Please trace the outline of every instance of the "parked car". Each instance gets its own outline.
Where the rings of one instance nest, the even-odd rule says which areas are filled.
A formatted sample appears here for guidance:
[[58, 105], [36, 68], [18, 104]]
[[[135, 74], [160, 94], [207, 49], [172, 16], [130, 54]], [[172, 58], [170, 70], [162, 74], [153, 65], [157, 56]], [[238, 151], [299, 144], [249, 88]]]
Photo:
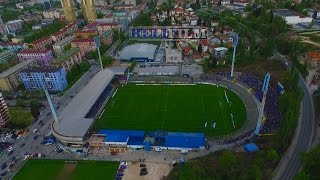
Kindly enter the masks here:
[[35, 135], [33, 139], [34, 140], [36, 140], [37, 139], [39, 135]]
[[34, 135], [38, 130], [39, 129], [34, 129], [33, 132]]
[[9, 172], [5, 171], [4, 172], [0, 174], [2, 176], [4, 176]]
[[119, 168], [118, 171], [119, 172], [124, 172], [124, 169]]
[[118, 173], [117, 172], [116, 177], [121, 177], [125, 174], [121, 173]]
[[21, 148], [25, 146], [25, 143], [22, 143], [20, 146]]
[[148, 174], [147, 171], [141, 171], [140, 174], [140, 176], [143, 176]]
[[146, 164], [140, 164], [140, 167], [146, 167]]
[[38, 123], [38, 125], [42, 124], [43, 121], [41, 119]]
[[143, 172], [141, 171], [146, 171], [148, 170], [144, 167], [145, 168], [141, 168], [140, 171]]
[[1, 170], [3, 170], [7, 167], [7, 163], [3, 163], [1, 166]]

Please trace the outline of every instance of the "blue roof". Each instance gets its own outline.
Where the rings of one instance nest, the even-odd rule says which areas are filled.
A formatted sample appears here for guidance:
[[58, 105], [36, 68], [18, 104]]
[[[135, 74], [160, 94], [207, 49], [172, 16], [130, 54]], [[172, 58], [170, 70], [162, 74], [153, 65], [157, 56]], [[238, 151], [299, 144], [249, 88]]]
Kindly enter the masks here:
[[202, 146], [205, 146], [205, 140], [204, 133], [186, 133], [172, 132], [168, 132], [166, 136], [165, 137], [165, 141], [164, 143], [166, 147], [171, 147], [188, 148], [198, 148]]
[[139, 130], [99, 130], [99, 134], [104, 134], [108, 136], [112, 135], [123, 136], [127, 136], [140, 137], [144, 137], [145, 135], [145, 131]]
[[130, 136], [122, 135], [107, 135], [105, 139], [106, 142], [127, 142], [129, 137]]
[[259, 147], [254, 143], [249, 143], [244, 146], [245, 150], [249, 153], [251, 153], [255, 152], [259, 150]]
[[144, 138], [130, 137], [128, 143], [126, 144], [131, 145], [144, 145]]

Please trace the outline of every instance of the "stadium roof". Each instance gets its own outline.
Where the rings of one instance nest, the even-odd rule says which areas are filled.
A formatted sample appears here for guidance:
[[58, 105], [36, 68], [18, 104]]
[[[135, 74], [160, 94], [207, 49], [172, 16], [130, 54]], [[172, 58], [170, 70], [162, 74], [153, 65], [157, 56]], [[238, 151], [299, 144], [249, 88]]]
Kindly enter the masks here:
[[114, 73], [108, 69], [104, 69], [96, 74], [88, 84], [72, 99], [62, 112], [58, 114], [59, 124], [54, 123], [54, 130], [59, 134], [63, 136], [82, 137], [84, 136], [90, 127], [93, 122], [94, 118], [85, 118], [86, 114], [90, 111], [91, 107], [95, 104], [96, 100], [100, 97], [101, 94], [109, 84], [114, 77]]
[[125, 136], [142, 137], [146, 136], [145, 135], [145, 131], [141, 130], [99, 130], [99, 133], [97, 134], [106, 134], [108, 136], [112, 135]]
[[165, 137], [165, 146], [168, 147], [187, 148], [195, 148], [204, 147], [205, 145], [205, 138], [204, 133], [186, 133], [172, 132], [168, 132], [166, 136]]
[[130, 60], [133, 58], [148, 58], [149, 60], [152, 59], [152, 60], [155, 59], [155, 52], [157, 48], [157, 45], [150, 44], [144, 43], [134, 43], [136, 44], [129, 45], [124, 47], [119, 53], [119, 55], [120, 59], [125, 60]]
[[127, 135], [117, 135], [114, 134], [106, 136], [105, 141], [108, 142], [120, 142], [127, 143], [129, 139], [129, 136]]
[[107, 68], [115, 73], [115, 75], [124, 75], [128, 69], [128, 66], [114, 66], [109, 68]]

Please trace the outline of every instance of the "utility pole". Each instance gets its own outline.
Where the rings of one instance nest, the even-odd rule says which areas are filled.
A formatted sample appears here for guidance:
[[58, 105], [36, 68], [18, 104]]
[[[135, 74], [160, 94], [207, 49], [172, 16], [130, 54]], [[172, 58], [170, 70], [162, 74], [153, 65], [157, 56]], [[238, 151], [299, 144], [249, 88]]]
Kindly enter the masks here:
[[236, 53], [236, 49], [238, 44], [238, 35], [236, 32], [233, 36], [233, 56], [231, 70], [230, 78], [233, 78], [234, 74], [234, 66]]

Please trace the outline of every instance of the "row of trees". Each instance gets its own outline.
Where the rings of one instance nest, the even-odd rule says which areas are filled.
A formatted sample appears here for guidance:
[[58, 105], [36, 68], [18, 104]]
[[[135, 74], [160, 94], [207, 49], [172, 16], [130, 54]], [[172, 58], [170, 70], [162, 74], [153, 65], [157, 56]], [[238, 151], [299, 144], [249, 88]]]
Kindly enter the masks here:
[[292, 139], [295, 132], [300, 112], [300, 104], [303, 97], [303, 93], [301, 89], [298, 87], [299, 77], [298, 71], [293, 68], [291, 70], [287, 72], [285, 77], [284, 84], [286, 91], [286, 93], [281, 96], [280, 97], [280, 109], [283, 115], [283, 118], [281, 122], [280, 127], [277, 132], [276, 134], [278, 147], [280, 150], [285, 150], [286, 147], [290, 144], [291, 140]]
[[24, 40], [26, 43], [30, 43], [38, 39], [42, 38], [46, 36], [48, 36], [56, 32], [57, 32], [66, 25], [65, 23], [56, 21], [52, 24], [51, 24], [45, 28], [41, 30], [35, 32], [30, 36], [24, 38]]
[[90, 69], [91, 66], [87, 61], [83, 61], [78, 64], [76, 64], [67, 72], [67, 76], [66, 77], [68, 82], [68, 86], [70, 87], [75, 83], [76, 83], [81, 76]]

